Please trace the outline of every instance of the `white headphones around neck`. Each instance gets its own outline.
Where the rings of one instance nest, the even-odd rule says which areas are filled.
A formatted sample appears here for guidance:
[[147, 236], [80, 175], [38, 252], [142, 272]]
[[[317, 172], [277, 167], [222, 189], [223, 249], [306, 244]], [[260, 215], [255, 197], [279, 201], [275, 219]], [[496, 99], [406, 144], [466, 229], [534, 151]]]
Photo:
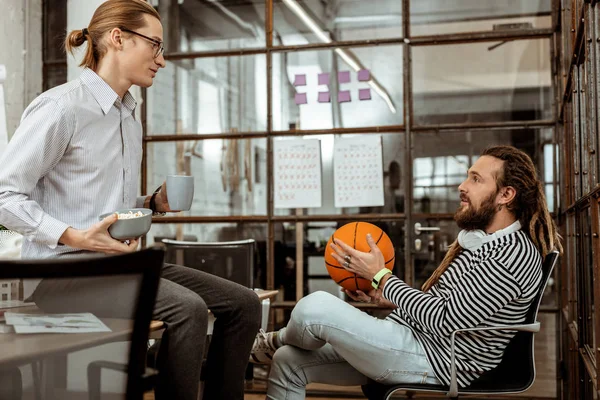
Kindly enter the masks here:
[[484, 244], [515, 232], [521, 229], [521, 223], [517, 220], [512, 225], [488, 235], [484, 230], [462, 230], [459, 232], [458, 239], [459, 245], [464, 249], [474, 251], [480, 248]]

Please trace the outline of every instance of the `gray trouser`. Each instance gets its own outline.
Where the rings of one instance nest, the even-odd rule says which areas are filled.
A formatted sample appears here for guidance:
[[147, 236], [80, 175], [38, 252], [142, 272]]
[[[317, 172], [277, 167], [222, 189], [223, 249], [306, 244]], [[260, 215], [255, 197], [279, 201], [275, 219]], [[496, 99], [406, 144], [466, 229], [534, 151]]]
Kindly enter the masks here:
[[[212, 339], [208, 350], [205, 375], [206, 379], [204, 399], [242, 400], [244, 396], [244, 376], [251, 348], [261, 320], [261, 309], [258, 297], [253, 291], [233, 282], [194, 269], [165, 263], [160, 283], [153, 318], [164, 322], [167, 327], [158, 355], [159, 383], [155, 391], [157, 399], [196, 400], [205, 348], [209, 308], [216, 318]], [[59, 280], [43, 280], [31, 296], [38, 306], [48, 312], [91, 312], [100, 317], [132, 318], [132, 294], [136, 293], [137, 279], [125, 280], [121, 277]]]

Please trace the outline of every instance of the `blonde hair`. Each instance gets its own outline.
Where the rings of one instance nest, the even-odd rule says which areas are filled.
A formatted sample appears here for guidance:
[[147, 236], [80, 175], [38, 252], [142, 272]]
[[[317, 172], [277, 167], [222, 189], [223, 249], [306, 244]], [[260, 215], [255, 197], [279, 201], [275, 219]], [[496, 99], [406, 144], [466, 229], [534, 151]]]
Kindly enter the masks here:
[[103, 57], [107, 50], [105, 45], [101, 40], [102, 36], [107, 32], [117, 27], [121, 29], [135, 30], [145, 26], [144, 15], [149, 15], [156, 18], [160, 21], [160, 16], [156, 10], [144, 0], [108, 0], [99, 6], [96, 10], [87, 28], [78, 30], [71, 31], [67, 36], [65, 42], [65, 48], [69, 53], [73, 54], [75, 48], [81, 46], [86, 40], [88, 43], [87, 49], [80, 66], [96, 70], [99, 61]]
[[[483, 151], [480, 156], [490, 156], [503, 161], [502, 169], [496, 177], [496, 184], [498, 188], [507, 187], [513, 187], [516, 191], [516, 196], [506, 207], [510, 210], [521, 223], [524, 231], [538, 249], [543, 257], [555, 249], [562, 251], [561, 238], [548, 209], [542, 183], [538, 179], [535, 167], [531, 159], [526, 153], [511, 146], [494, 146]], [[423, 285], [421, 289], [425, 292], [435, 285], [451, 263], [463, 250], [456, 240], [450, 247], [440, 265]]]

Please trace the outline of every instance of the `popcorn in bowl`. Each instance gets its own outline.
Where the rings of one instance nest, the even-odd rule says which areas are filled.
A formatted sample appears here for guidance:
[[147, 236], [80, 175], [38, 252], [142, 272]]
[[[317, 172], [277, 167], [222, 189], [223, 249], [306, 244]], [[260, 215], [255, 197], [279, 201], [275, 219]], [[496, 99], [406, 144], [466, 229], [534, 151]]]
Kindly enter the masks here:
[[140, 211], [136, 211], [135, 213], [132, 211], [130, 211], [126, 213], [122, 213], [116, 212], [117, 216], [119, 220], [124, 219], [129, 219], [143, 217], [145, 214]]

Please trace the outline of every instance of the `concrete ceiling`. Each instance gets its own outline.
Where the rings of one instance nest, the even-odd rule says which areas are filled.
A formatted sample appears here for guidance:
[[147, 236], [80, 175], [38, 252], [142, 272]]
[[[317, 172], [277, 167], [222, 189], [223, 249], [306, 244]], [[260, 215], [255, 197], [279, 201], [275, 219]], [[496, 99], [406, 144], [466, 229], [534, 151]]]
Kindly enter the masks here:
[[[182, 20], [196, 37], [204, 39], [249, 38], [256, 35], [256, 29], [264, 34], [265, 0], [184, 0], [180, 6]], [[552, 0], [420, 0], [411, 2], [411, 24], [422, 24], [449, 23], [478, 19], [507, 18], [521, 14], [531, 15], [550, 14]], [[396, 26], [401, 22], [401, 0], [303, 0], [299, 2], [324, 29], [358, 29], [372, 27]], [[279, 0], [275, 0], [274, 10], [275, 18], [275, 30], [280, 34], [309, 32], [308, 28]]]

